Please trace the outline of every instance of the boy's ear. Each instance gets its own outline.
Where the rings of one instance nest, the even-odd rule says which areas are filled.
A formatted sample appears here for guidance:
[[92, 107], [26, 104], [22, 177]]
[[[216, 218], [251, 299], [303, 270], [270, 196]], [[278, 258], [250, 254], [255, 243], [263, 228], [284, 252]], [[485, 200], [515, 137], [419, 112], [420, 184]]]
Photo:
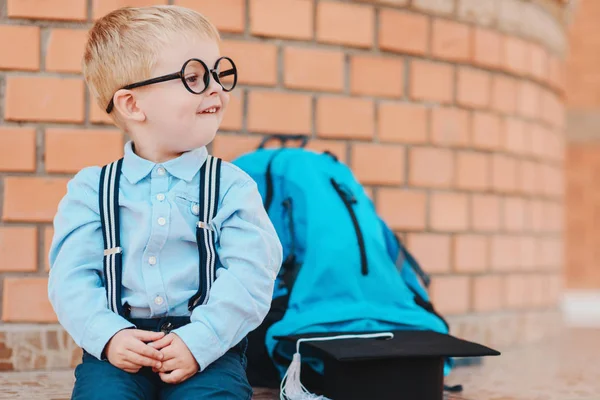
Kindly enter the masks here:
[[130, 90], [124, 89], [120, 89], [115, 93], [113, 98], [114, 104], [114, 108], [119, 112], [123, 119], [128, 120], [134, 120], [140, 122], [144, 121], [146, 118], [145, 114], [138, 105], [134, 92]]

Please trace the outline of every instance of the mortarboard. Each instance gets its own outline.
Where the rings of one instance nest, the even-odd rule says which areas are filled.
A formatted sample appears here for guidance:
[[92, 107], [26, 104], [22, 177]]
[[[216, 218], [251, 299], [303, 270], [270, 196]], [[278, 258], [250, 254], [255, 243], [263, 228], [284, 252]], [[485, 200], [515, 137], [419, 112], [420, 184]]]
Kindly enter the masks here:
[[[346, 400], [386, 400], [390, 399], [415, 400], [442, 400], [444, 389], [444, 360], [449, 357], [475, 357], [501, 355], [498, 351], [479, 344], [454, 337], [450, 335], [428, 330], [403, 330], [374, 333], [330, 333], [306, 334], [276, 337], [274, 339], [295, 343], [297, 349], [289, 368], [282, 382], [282, 399], [296, 400], [321, 399]], [[306, 352], [321, 359], [324, 365], [322, 387], [305, 387], [300, 381], [300, 343]], [[314, 396], [311, 392], [319, 393]]]

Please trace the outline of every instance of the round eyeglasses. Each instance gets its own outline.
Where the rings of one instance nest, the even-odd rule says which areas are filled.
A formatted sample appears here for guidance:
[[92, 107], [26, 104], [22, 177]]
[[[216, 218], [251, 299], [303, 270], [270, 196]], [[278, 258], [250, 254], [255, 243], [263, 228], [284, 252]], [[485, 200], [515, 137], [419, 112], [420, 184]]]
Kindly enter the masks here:
[[[187, 60], [183, 65], [180, 71], [170, 74], [142, 81], [124, 86], [120, 89], [130, 89], [171, 80], [180, 79], [187, 90], [194, 94], [201, 94], [209, 87], [211, 74], [220, 86], [227, 92], [233, 90], [237, 83], [237, 68], [234, 62], [228, 57], [221, 57], [216, 62], [213, 69], [209, 69], [203, 61], [195, 58]], [[112, 97], [105, 111], [110, 114], [115, 105]]]

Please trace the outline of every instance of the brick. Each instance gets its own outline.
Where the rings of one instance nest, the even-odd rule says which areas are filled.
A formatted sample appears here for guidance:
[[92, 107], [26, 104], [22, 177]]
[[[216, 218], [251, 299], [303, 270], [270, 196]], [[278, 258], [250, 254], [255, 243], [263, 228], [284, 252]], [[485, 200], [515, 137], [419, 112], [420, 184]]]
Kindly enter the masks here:
[[252, 151], [256, 149], [261, 141], [261, 137], [257, 136], [235, 135], [230, 135], [218, 134], [212, 143], [212, 154], [225, 160], [230, 161], [244, 154]]
[[0, 271], [5, 272], [33, 272], [37, 270], [37, 259], [38, 255], [37, 246], [37, 230], [35, 227], [15, 226], [8, 225], [0, 227]]
[[284, 78], [284, 82], [286, 87], [294, 89], [300, 89], [341, 92], [344, 85], [344, 54], [339, 51], [334, 51], [317, 49], [294, 47], [287, 47], [284, 51], [284, 61], [285, 65]]
[[407, 103], [384, 102], [380, 102], [378, 108], [378, 137], [381, 142], [393, 142], [417, 144], [427, 142], [427, 118], [428, 112], [426, 107], [420, 105]]
[[556, 238], [551, 237], [547, 238], [540, 238], [541, 242], [540, 251], [536, 254], [541, 255], [541, 263], [538, 264], [550, 270], [560, 270], [563, 264], [563, 242], [561, 238]]
[[454, 258], [453, 262], [455, 271], [461, 273], [467, 273], [482, 272], [487, 269], [489, 262], [489, 246], [487, 237], [482, 235], [466, 234], [458, 234], [453, 237], [453, 252]]
[[494, 154], [492, 157], [492, 184], [494, 189], [499, 192], [514, 192], [517, 190], [518, 176], [518, 165], [516, 159], [502, 154]]
[[89, 130], [53, 128], [47, 128], [45, 135], [45, 149], [46, 171], [50, 173], [75, 173], [88, 166], [102, 166], [118, 159], [123, 156], [123, 134], [118, 130]]
[[306, 147], [307, 149], [312, 150], [318, 152], [323, 152], [328, 151], [335, 155], [342, 163], [347, 163], [347, 157], [346, 155], [347, 151], [347, 147], [346, 143], [340, 141], [334, 140], [318, 140], [310, 140]]
[[245, 28], [246, 10], [246, 4], [245, 0], [220, 0], [216, 2], [212, 0], [175, 0], [173, 4], [196, 10], [201, 13], [209, 19], [217, 28], [221, 32], [226, 32], [239, 33], [244, 32]]
[[517, 92], [517, 80], [501, 75], [494, 75], [492, 82], [492, 108], [496, 111], [507, 114], [513, 114], [516, 112], [518, 99]]
[[5, 322], [29, 322], [50, 323], [57, 322], [56, 316], [48, 299], [48, 278], [26, 278], [6, 277], [4, 280], [3, 290], [2, 313], [2, 320]]
[[0, 171], [15, 172], [33, 172], [36, 168], [36, 134], [34, 129], [28, 128], [12, 128], [2, 127], [0, 130]]
[[425, 228], [426, 210], [426, 194], [422, 192], [388, 188], [383, 188], [377, 191], [376, 208], [381, 217], [389, 226], [392, 230], [421, 230]]
[[521, 39], [509, 36], [506, 36], [503, 41], [503, 48], [502, 67], [509, 72], [516, 74], [525, 74], [528, 70], [528, 53], [526, 43]]
[[546, 153], [547, 137], [552, 133], [543, 126], [539, 124], [532, 124], [532, 128], [530, 132], [531, 148], [531, 154], [539, 159], [543, 159]]
[[35, 71], [39, 70], [40, 65], [40, 28], [36, 26], [20, 26], [0, 25], [0, 70], [24, 70]]
[[168, 0], [92, 0], [92, 18], [96, 20], [102, 17], [110, 12], [123, 7], [141, 7], [157, 5], [164, 5], [168, 4]]
[[87, 30], [63, 29], [53, 29], [50, 33], [47, 46], [46, 65], [46, 70], [58, 72], [67, 72], [80, 73], [82, 70], [82, 60], [87, 39]]
[[545, 50], [541, 45], [532, 43], [528, 45], [530, 49], [529, 75], [540, 81], [545, 82], [547, 78], [549, 70], [548, 63], [548, 56]]
[[508, 152], [514, 154], [525, 154], [527, 147], [527, 142], [526, 137], [525, 126], [523, 122], [515, 118], [506, 118], [503, 125], [504, 129], [504, 149]]
[[454, 315], [468, 312], [470, 308], [470, 298], [471, 294], [470, 283], [470, 278], [465, 276], [436, 276], [432, 281], [430, 289], [431, 296], [431, 300], [437, 312], [443, 315]]
[[468, 22], [472, 22], [480, 25], [489, 26], [496, 20], [497, 12], [496, 6], [497, 0], [459, 0], [458, 5], [458, 14], [459, 18]]
[[497, 231], [500, 227], [501, 219], [501, 211], [499, 198], [497, 196], [486, 194], [477, 194], [472, 196], [471, 200], [470, 215], [471, 228], [476, 231], [485, 232]]
[[528, 297], [529, 289], [527, 283], [526, 275], [520, 274], [511, 274], [505, 276], [505, 291], [504, 306], [510, 309], [516, 309], [524, 307], [528, 302]]
[[496, 150], [500, 145], [501, 141], [500, 120], [498, 116], [487, 112], [476, 112], [473, 114], [472, 129], [472, 144], [474, 148], [489, 150]]
[[258, 36], [268, 36], [281, 38], [298, 39], [308, 40], [313, 38], [314, 23], [313, 16], [313, 10], [314, 4], [312, 0], [250, 0], [250, 30], [253, 35]]
[[49, 260], [49, 254], [54, 234], [54, 230], [51, 226], [47, 226], [43, 228], [43, 241], [44, 239], [43, 245], [44, 269], [47, 273], [50, 269]]
[[503, 227], [506, 231], [513, 232], [521, 232], [525, 229], [526, 223], [526, 208], [525, 199], [518, 197], [507, 197], [504, 199], [503, 216]]
[[344, 138], [369, 139], [373, 137], [374, 133], [374, 106], [372, 101], [365, 99], [354, 98], [328, 97], [322, 97], [317, 100], [317, 114], [316, 127], [318, 136], [325, 138]]
[[429, 35], [429, 19], [425, 16], [401, 11], [386, 9], [381, 9], [379, 16], [379, 29], [378, 34], [380, 50], [419, 55], [423, 55], [428, 51]]
[[461, 189], [470, 190], [485, 190], [489, 188], [491, 174], [490, 169], [491, 167], [490, 156], [484, 153], [465, 151], [457, 152], [456, 160], [457, 174], [456, 186]]
[[83, 122], [84, 112], [84, 87], [82, 79], [69, 79], [38, 77], [27, 77], [15, 76], [7, 78], [5, 115], [5, 119], [13, 121], [35, 121], [58, 122]]
[[4, 203], [2, 220], [12, 222], [12, 221], [31, 222], [52, 222], [59, 203], [66, 193], [66, 187], [68, 179], [62, 178], [22, 177], [6, 177], [4, 180]]
[[[248, 130], [255, 132], [290, 134], [310, 133], [311, 129], [311, 121], [313, 117], [311, 107], [311, 96], [302, 94], [298, 94], [264, 91], [251, 91], [248, 96]], [[291, 114], [289, 110], [295, 110]]]
[[454, 8], [454, 0], [413, 0], [412, 5], [415, 8], [426, 11], [442, 14], [449, 14], [453, 12]]
[[352, 168], [356, 177], [362, 184], [373, 185], [398, 185], [404, 182], [405, 168], [405, 152], [404, 147], [400, 146], [358, 143], [351, 146], [351, 152]]
[[491, 266], [493, 270], [504, 271], [516, 269], [520, 264], [520, 257], [519, 253], [520, 249], [520, 242], [517, 237], [510, 236], [494, 235], [491, 239]]
[[434, 19], [433, 28], [432, 53], [434, 57], [454, 61], [467, 61], [470, 56], [470, 29], [468, 25], [442, 19]]
[[546, 122], [559, 129], [563, 129], [565, 126], [565, 106], [557, 96], [550, 92], [542, 91], [541, 93], [540, 106], [540, 110], [542, 120]]
[[240, 84], [271, 86], [277, 85], [277, 46], [269, 43], [240, 41], [238, 40], [224, 40], [221, 44], [221, 52], [234, 60], [239, 71], [239, 76], [238, 80]]
[[426, 148], [414, 147], [409, 150], [409, 185], [414, 186], [441, 188], [449, 187], [452, 185], [454, 177], [454, 158], [452, 153], [449, 149], [433, 148]]
[[64, 20], [85, 21], [87, 17], [87, 0], [7, 0], [7, 14], [9, 18], [41, 19], [46, 20]]
[[236, 92], [232, 92], [229, 97], [230, 99], [227, 108], [220, 126], [220, 129], [225, 130], [241, 130], [243, 125], [243, 92], [238, 91]]
[[457, 100], [458, 104], [468, 107], [477, 108], [487, 108], [490, 103], [491, 79], [491, 74], [481, 70], [477, 70], [472, 68], [460, 67], [458, 70], [458, 80], [457, 84], [458, 88], [457, 95]]
[[500, 66], [501, 62], [502, 37], [497, 32], [482, 28], [474, 28], [473, 32], [472, 59], [474, 63], [483, 67], [494, 68]]
[[452, 101], [454, 89], [454, 70], [452, 66], [444, 64], [426, 61], [416, 60], [411, 60], [410, 67], [410, 97], [414, 100], [424, 100], [445, 103], [449, 103]]
[[520, 267], [525, 270], [531, 270], [536, 268], [536, 262], [537, 244], [536, 237], [524, 236], [520, 238], [521, 259], [521, 263]]
[[101, 108], [93, 98], [89, 95], [89, 114], [90, 122], [97, 124], [114, 125], [114, 122], [109, 114], [106, 113], [105, 108]]
[[473, 310], [477, 312], [488, 312], [500, 310], [503, 306], [504, 294], [504, 284], [502, 276], [480, 276], [473, 278]]
[[518, 83], [518, 89], [517, 105], [519, 114], [525, 117], [536, 118], [538, 114], [539, 110], [541, 97], [541, 93], [538, 87], [534, 84], [530, 82], [526, 81], [522, 81]]
[[443, 107], [436, 107], [432, 109], [431, 132], [431, 142], [438, 145], [448, 147], [464, 147], [469, 144], [470, 128], [468, 111], [459, 108]]
[[545, 205], [543, 201], [536, 200], [538, 201], [532, 201], [530, 205], [531, 215], [531, 222], [532, 228], [534, 232], [541, 232], [544, 230], [545, 220]]
[[440, 231], [462, 231], [468, 228], [468, 199], [467, 194], [446, 192], [435, 192], [431, 194], [430, 203], [430, 225], [433, 230]]
[[344, 45], [352, 47], [367, 48], [372, 47], [374, 42], [375, 20], [375, 12], [373, 7], [369, 5], [351, 4], [336, 2], [322, 1], [317, 4], [316, 33], [316, 37], [319, 42]]
[[413, 254], [425, 271], [432, 274], [450, 272], [451, 255], [451, 240], [450, 235], [442, 234], [416, 233], [408, 233], [406, 243], [407, 249]]
[[352, 95], [359, 95], [376, 96], [397, 98], [403, 96], [404, 76], [404, 62], [402, 59], [386, 57], [372, 56], [352, 56], [350, 63], [350, 90]]

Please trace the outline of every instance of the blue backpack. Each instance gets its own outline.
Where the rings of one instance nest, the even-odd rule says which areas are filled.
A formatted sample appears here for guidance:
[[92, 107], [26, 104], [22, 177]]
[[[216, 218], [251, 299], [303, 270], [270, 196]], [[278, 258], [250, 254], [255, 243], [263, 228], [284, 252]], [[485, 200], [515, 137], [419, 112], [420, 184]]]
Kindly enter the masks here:
[[[253, 386], [278, 388], [295, 350], [274, 337], [306, 333], [347, 332], [366, 332], [407, 329], [416, 330], [430, 330], [449, 334], [448, 324], [435, 310], [430, 301], [427, 290], [430, 279], [388, 226], [378, 215], [373, 203], [350, 169], [328, 151], [322, 153], [305, 149], [308, 137], [271, 135], [266, 137], [256, 150], [239, 157], [232, 161], [256, 181], [266, 209], [282, 243], [284, 260], [275, 288], [271, 310], [261, 326], [249, 334], [248, 359], [248, 378]], [[303, 369], [304, 380], [318, 382], [321, 372], [319, 363], [309, 359]], [[266, 148], [266, 141], [278, 138], [283, 146], [277, 148]], [[286, 140], [301, 140], [301, 147], [285, 147]], [[452, 360], [448, 358], [445, 365], [445, 374], [451, 370]]]

